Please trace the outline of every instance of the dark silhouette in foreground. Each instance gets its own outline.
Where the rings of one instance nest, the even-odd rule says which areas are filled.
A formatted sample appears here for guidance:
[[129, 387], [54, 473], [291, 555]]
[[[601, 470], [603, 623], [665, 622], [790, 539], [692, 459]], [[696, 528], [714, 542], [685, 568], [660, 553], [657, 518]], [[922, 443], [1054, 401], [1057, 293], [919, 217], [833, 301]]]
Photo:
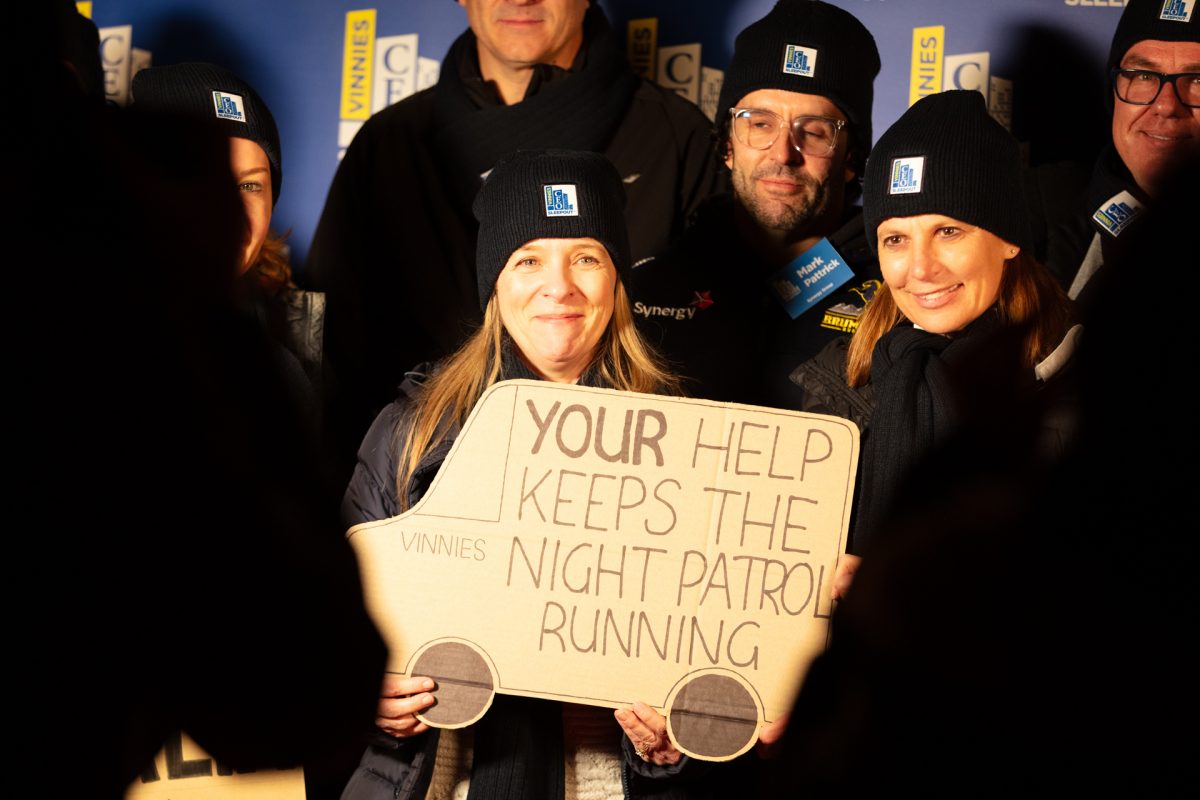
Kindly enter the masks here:
[[30, 110], [30, 151], [18, 159], [4, 194], [13, 213], [5, 329], [13, 364], [8, 393], [10, 421], [18, 431], [9, 447], [14, 542], [35, 552], [9, 555], [25, 574], [18, 635], [38, 677], [28, 691], [45, 731], [33, 737], [57, 763], [39, 776], [69, 775], [74, 794], [119, 798], [173, 732], [183, 729], [219, 761], [239, 770], [317, 762], [371, 721], [386, 654], [361, 601], [356, 564], [337, 516], [336, 494], [322, 476], [261, 331], [231, 301], [243, 219], [224, 140], [196, 124], [103, 106], [50, 47], [36, 66], [52, 88]]

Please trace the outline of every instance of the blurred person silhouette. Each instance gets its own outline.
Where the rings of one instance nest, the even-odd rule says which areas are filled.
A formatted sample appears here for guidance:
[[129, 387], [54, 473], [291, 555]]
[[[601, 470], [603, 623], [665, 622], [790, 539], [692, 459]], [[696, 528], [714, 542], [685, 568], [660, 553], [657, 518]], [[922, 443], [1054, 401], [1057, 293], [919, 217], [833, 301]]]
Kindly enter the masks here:
[[[51, 86], [30, 122], [29, 153], [16, 162], [4, 190], [12, 235], [5, 334], [13, 359], [9, 414], [27, 434], [13, 438], [10, 451], [18, 550], [11, 558], [29, 569], [18, 636], [33, 657], [31, 694], [43, 705], [32, 740], [49, 745], [34, 762], [39, 780], [70, 779], [72, 791], [88, 797], [120, 797], [173, 731], [184, 730], [215, 758], [239, 770], [320, 760], [372, 718], [385, 652], [363, 605], [354, 555], [342, 537], [335, 497], [318, 470], [262, 331], [233, 302], [243, 222], [225, 138], [189, 120], [103, 106], [86, 91], [62, 52], [50, 47], [35, 63]], [[57, 6], [39, 4], [35, 12], [47, 31], [68, 19]]]

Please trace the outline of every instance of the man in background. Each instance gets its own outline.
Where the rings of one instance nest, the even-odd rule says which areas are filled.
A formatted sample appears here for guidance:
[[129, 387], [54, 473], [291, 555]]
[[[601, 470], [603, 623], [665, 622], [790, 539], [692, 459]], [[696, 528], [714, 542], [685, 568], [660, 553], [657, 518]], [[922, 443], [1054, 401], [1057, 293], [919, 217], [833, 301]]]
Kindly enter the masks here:
[[619, 43], [601, 10], [586, 0], [460, 0], [470, 26], [446, 53], [438, 84], [375, 114], [362, 128], [347, 151], [332, 184], [307, 263], [306, 274], [311, 287], [327, 292], [325, 401], [326, 443], [339, 477], [347, 480], [358, 444], [378, 410], [393, 399], [406, 370], [453, 351], [480, 320], [474, 265], [476, 225], [469, 208], [482, 179], [499, 157], [514, 150], [553, 147], [599, 151], [607, 155], [623, 177], [628, 196], [627, 217], [634, 260], [658, 252], [677, 234], [700, 201], [720, 187], [719, 166], [708, 157], [712, 127], [696, 106], [638, 77], [618, 50]]
[[[1107, 65], [1112, 128], [1111, 142], [1098, 157], [1082, 199], [1067, 206], [1069, 217], [1047, 221], [1046, 263], [1077, 300], [1100, 266], [1117, 258], [1130, 230], [1139, 226], [1147, 210], [1152, 208], [1166, 181], [1200, 157], [1200, 23], [1195, 6], [1173, 0], [1129, 0], [1115, 31]], [[1053, 209], [1055, 203], [1040, 203]]]
[[853, 15], [832, 5], [808, 0], [780, 0], [771, 11], [739, 34], [718, 104], [719, 157], [732, 172], [732, 194], [715, 198], [703, 207], [680, 245], [634, 269], [632, 296], [635, 313], [651, 339], [690, 383], [690, 391], [704, 398], [797, 408], [802, 392], [788, 378], [792, 370], [831, 341], [854, 332], [860, 314], [880, 284], [879, 270], [864, 236], [861, 209], [854, 204], [861, 192], [860, 178], [871, 143], [872, 85], [881, 65], [873, 36]]

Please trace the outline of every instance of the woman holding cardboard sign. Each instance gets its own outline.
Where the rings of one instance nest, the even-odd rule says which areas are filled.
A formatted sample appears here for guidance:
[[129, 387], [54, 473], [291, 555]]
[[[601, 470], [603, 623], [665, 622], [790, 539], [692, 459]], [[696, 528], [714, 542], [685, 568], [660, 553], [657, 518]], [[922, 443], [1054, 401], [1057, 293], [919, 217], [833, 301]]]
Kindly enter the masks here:
[[[460, 350], [435, 367], [410, 373], [400, 399], [382, 412], [365, 439], [342, 509], [349, 525], [397, 516], [425, 494], [471, 409], [489, 386], [504, 379], [536, 379], [645, 392], [675, 392], [676, 382], [638, 335], [623, 285], [631, 264], [623, 214], [624, 189], [616, 170], [599, 154], [563, 151], [517, 153], [495, 165], [475, 201], [473, 210], [480, 222], [477, 256], [478, 289], [485, 322]], [[434, 681], [423, 676], [393, 677], [384, 686], [374, 738], [343, 797], [403, 797], [558, 798], [580, 796], [684, 798], [718, 796], [713, 776], [730, 768], [688, 759], [669, 740], [665, 718], [643, 703], [613, 712], [606, 709], [500, 695], [479, 721], [461, 731], [432, 730], [416, 716], [434, 707]]]
[[[979, 92], [949, 91], [920, 99], [878, 140], [867, 165], [864, 182], [864, 215], [869, 238], [877, 250], [885, 284], [868, 307], [847, 349], [831, 347], [791, 376], [809, 391], [811, 410], [838, 413], [866, 428], [851, 548], [860, 554], [894, 500], [908, 468], [957, 426], [959, 404], [966, 390], [980, 391], [985, 379], [1006, 387], [1040, 388], [1069, 360], [1078, 328], [1069, 330], [1072, 313], [1070, 302], [1050, 274], [1030, 255], [1030, 221], [1023, 197], [1017, 141], [990, 117]], [[981, 356], [1004, 351], [987, 349], [1005, 335], [1016, 341], [1011, 365], [981, 361]], [[840, 566], [835, 596], [845, 592], [857, 562], [853, 555]]]

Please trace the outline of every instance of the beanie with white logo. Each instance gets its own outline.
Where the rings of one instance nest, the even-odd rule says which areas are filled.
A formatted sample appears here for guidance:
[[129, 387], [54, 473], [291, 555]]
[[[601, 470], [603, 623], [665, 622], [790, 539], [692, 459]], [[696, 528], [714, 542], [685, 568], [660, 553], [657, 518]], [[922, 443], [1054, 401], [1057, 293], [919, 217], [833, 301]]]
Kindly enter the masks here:
[[134, 106], [209, 121], [228, 136], [247, 139], [258, 144], [266, 154], [270, 165], [274, 204], [278, 202], [282, 178], [280, 139], [275, 121], [269, 109], [252, 87], [230, 71], [214, 64], [195, 62], [147, 68], [139, 71], [134, 77], [131, 88]]
[[872, 139], [873, 82], [880, 70], [880, 58], [874, 37], [859, 20], [847, 11], [819, 0], [779, 0], [769, 13], [743, 30], [736, 38], [734, 52], [723, 80], [717, 108], [718, 126], [727, 126], [729, 112], [746, 94], [763, 89], [775, 89], [827, 97], [845, 114], [850, 124], [850, 135], [864, 157], [869, 151]]
[[519, 151], [501, 159], [488, 174], [473, 203], [473, 212], [480, 224], [476, 252], [476, 267], [480, 306], [485, 309], [493, 293], [496, 281], [513, 252], [528, 242], [543, 238], [592, 238], [604, 245], [622, 281], [628, 283], [631, 264], [630, 248], [624, 212], [626, 198], [624, 186], [615, 168], [604, 155], [591, 151], [549, 150]]
[[1006, 241], [1024, 248], [1032, 245], [1030, 218], [1021, 179], [1022, 171], [1017, 140], [989, 115], [982, 94], [972, 90], [952, 90], [924, 97], [911, 107], [881, 136], [867, 162], [863, 186], [863, 213], [868, 242], [874, 252], [877, 246], [876, 231], [885, 219], [937, 213], [982, 228]]
[[1149, 40], [1180, 42], [1200, 42], [1200, 25], [1197, 21], [1196, 0], [1128, 0], [1119, 20], [1111, 46], [1108, 63], [1110, 68], [1119, 66], [1126, 52], [1139, 41]]

